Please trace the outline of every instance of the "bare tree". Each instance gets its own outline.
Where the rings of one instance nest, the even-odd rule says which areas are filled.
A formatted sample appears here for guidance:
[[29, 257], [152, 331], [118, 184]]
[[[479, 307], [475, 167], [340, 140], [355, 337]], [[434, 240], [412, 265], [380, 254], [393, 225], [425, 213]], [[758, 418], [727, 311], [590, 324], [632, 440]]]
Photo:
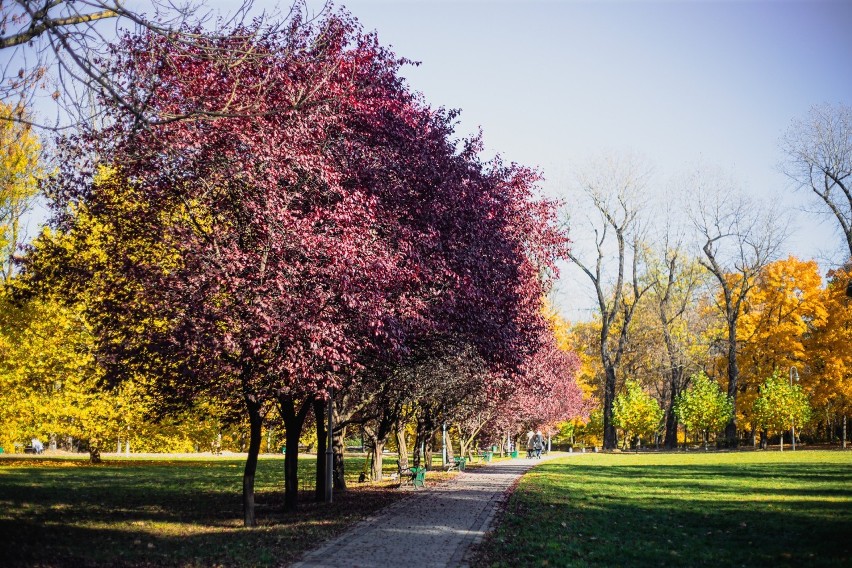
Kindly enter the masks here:
[[688, 368], [692, 362], [687, 354], [687, 343], [692, 338], [690, 317], [692, 309], [696, 303], [696, 294], [703, 282], [704, 271], [694, 258], [687, 253], [683, 236], [679, 234], [671, 222], [667, 222], [652, 271], [652, 296], [658, 316], [667, 358], [664, 374], [666, 379], [662, 392], [665, 405], [665, 425], [664, 446], [669, 449], [675, 448], [677, 443], [677, 429], [678, 423], [673, 408], [677, 396], [686, 386]]
[[726, 323], [726, 349], [728, 384], [727, 394], [731, 398], [735, 411], [725, 430], [727, 445], [737, 447], [736, 407], [739, 373], [737, 358], [737, 324], [742, 311], [744, 301], [763, 267], [776, 258], [780, 246], [787, 236], [788, 222], [773, 205], [758, 203], [744, 195], [732, 180], [721, 175], [698, 172], [685, 182], [684, 194], [688, 200], [686, 207], [687, 213], [696, 230], [703, 255], [700, 262], [717, 280], [719, 287], [716, 304]]
[[[138, 85], [128, 85], [117, 79], [111, 69], [110, 45], [127, 29], [134, 33], [148, 32], [160, 35], [194, 55], [214, 57], [229, 65], [236, 65], [252, 56], [251, 52], [237, 49], [218, 50], [210, 39], [243, 22], [252, 9], [252, 0], [237, 2], [226, 17], [217, 17], [204, 7], [203, 0], [187, 0], [182, 4], [169, 0], [153, 0], [130, 7], [134, 3], [116, 0], [0, 0], [0, 51], [5, 57], [0, 93], [4, 101], [18, 101], [17, 109], [45, 108], [42, 98], [52, 99], [51, 107], [57, 112], [53, 118], [35, 121], [22, 113], [10, 119], [50, 129], [62, 129], [90, 122], [95, 108], [91, 104], [93, 98], [104, 97], [131, 111], [144, 122], [156, 121], [156, 117], [147, 116], [140, 104]], [[306, 4], [297, 0], [291, 7], [289, 15], [263, 15], [270, 31], [277, 26], [295, 22], [294, 15], [310, 21]], [[243, 109], [227, 109], [230, 114], [247, 111]], [[251, 38], [246, 38], [246, 45], [252, 45]]]
[[575, 239], [578, 231], [588, 229], [594, 236], [594, 252], [584, 259], [574, 250], [568, 256], [589, 279], [594, 287], [601, 318], [601, 328], [599, 345], [601, 361], [605, 372], [603, 410], [604, 434], [604, 449], [617, 448], [617, 436], [612, 415], [617, 383], [617, 371], [627, 345], [630, 323], [640, 299], [650, 286], [641, 282], [644, 268], [641, 251], [643, 238], [643, 230], [640, 219], [649, 171], [634, 157], [609, 157], [596, 161], [579, 179], [580, 190], [594, 210], [586, 227], [569, 222], [571, 236]]
[[782, 140], [782, 148], [787, 157], [782, 170], [801, 189], [811, 190], [826, 213], [835, 218], [845, 238], [849, 256], [852, 256], [852, 107], [843, 104], [835, 105], [824, 104], [812, 107], [806, 118], [795, 119]]

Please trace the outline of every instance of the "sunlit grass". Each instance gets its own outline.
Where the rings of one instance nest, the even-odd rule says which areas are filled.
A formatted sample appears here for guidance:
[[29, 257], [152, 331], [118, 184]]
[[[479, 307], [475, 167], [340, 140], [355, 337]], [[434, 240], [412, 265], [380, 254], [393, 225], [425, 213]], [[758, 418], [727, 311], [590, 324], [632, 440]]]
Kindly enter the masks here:
[[852, 561], [852, 452], [801, 451], [781, 454], [776, 452], [640, 454], [588, 454], [542, 464], [522, 478], [504, 513], [500, 525], [483, 546], [478, 566], [849, 566]]

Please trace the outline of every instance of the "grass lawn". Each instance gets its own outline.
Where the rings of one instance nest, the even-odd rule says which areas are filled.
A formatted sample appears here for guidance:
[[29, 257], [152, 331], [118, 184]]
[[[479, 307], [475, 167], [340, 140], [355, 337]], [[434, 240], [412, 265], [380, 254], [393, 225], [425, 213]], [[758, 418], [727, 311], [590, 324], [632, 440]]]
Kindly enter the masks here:
[[[277, 566], [293, 560], [303, 552], [374, 511], [408, 493], [388, 484], [356, 483], [365, 458], [347, 457], [347, 473], [350, 491], [335, 493], [333, 505], [313, 503], [314, 455], [300, 458], [300, 479], [310, 479], [311, 487], [300, 492], [301, 508], [296, 514], [283, 512], [283, 457], [261, 457], [256, 478], [258, 529], [243, 529], [241, 493], [244, 459], [223, 457], [200, 459], [112, 459], [105, 455], [105, 464], [93, 466], [83, 459], [21, 458], [5, 457], [0, 460], [0, 566]], [[384, 457], [387, 471], [396, 469], [396, 458]], [[427, 482], [446, 477], [447, 473], [430, 473]]]
[[524, 475], [500, 518], [497, 529], [483, 542], [474, 566], [758, 566], [777, 567], [852, 566], [852, 452], [832, 451], [752, 452], [629, 454], [582, 454], [545, 463]]

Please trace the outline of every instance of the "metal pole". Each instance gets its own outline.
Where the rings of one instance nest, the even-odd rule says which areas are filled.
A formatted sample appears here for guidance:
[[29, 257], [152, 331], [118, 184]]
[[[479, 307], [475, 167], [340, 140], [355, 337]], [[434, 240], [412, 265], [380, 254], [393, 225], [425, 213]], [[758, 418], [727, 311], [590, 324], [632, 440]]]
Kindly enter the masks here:
[[333, 417], [333, 388], [329, 388], [329, 397], [327, 403], [327, 432], [326, 453], [325, 457], [326, 461], [325, 484], [325, 503], [331, 503], [333, 499]]
[[446, 421], [442, 425], [442, 467], [446, 467], [448, 462], [447, 449], [447, 438]]

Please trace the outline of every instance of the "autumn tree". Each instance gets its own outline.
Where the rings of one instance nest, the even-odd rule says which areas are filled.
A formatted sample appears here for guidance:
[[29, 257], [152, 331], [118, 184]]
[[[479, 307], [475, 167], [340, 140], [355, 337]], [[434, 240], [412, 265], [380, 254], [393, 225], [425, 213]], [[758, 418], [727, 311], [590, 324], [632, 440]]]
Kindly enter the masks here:
[[8, 119], [16, 114], [27, 115], [22, 108], [14, 108], [4, 103], [0, 102], [0, 178], [0, 263], [0, 277], [3, 283], [9, 283], [14, 271], [13, 256], [18, 253], [24, 237], [22, 223], [25, 215], [30, 211], [37, 192], [37, 180], [42, 174], [39, 161], [41, 149], [39, 141], [28, 125], [14, 122]]
[[518, 407], [517, 417], [522, 425], [530, 429], [554, 432], [558, 423], [574, 419], [587, 419], [588, 409], [576, 380], [576, 374], [579, 363], [576, 355], [569, 351], [558, 348], [555, 342], [546, 342], [525, 366], [523, 382], [512, 396], [512, 403]]
[[[772, 205], [757, 203], [745, 196], [733, 182], [717, 175], [698, 173], [685, 182], [684, 190], [688, 192], [687, 214], [695, 229], [699, 245], [703, 254], [700, 262], [716, 281], [719, 288], [717, 308], [726, 323], [723, 335], [726, 348], [727, 392], [736, 411], [740, 377], [738, 354], [740, 339], [737, 334], [737, 327], [747, 297], [763, 267], [775, 257], [786, 232], [786, 222]], [[738, 446], [738, 428], [735, 413], [726, 427], [727, 444], [732, 447]]]
[[705, 283], [703, 271], [695, 258], [689, 256], [684, 237], [676, 231], [672, 222], [667, 222], [659, 245], [651, 256], [649, 273], [652, 284], [648, 299], [655, 309], [659, 325], [647, 324], [647, 329], [661, 332], [666, 354], [660, 364], [666, 378], [660, 393], [664, 403], [665, 421], [664, 446], [672, 450], [677, 444], [677, 415], [674, 411], [675, 400], [686, 385], [690, 371], [695, 369], [697, 363], [696, 350], [700, 319], [697, 315], [698, 295]]
[[833, 105], [823, 104], [813, 106], [805, 117], [794, 120], [782, 140], [781, 145], [787, 159], [782, 168], [798, 189], [809, 191], [826, 214], [835, 219], [846, 242], [848, 256], [852, 256], [852, 107], [844, 104]]
[[721, 430], [727, 424], [733, 413], [733, 406], [728, 396], [721, 390], [719, 385], [716, 381], [711, 379], [702, 371], [691, 377], [689, 387], [676, 396], [674, 411], [680, 420], [689, 431], [697, 431], [702, 433], [705, 451], [707, 448], [709, 432]]
[[[2, 401], [2, 422], [5, 430], [0, 436], [5, 442], [25, 440], [35, 437], [51, 440], [54, 444], [70, 439], [81, 440], [89, 451], [91, 463], [99, 463], [107, 440], [113, 440], [131, 424], [139, 424], [145, 409], [131, 382], [107, 394], [100, 387], [101, 371], [96, 360], [92, 330], [85, 316], [85, 308], [81, 302], [64, 302], [62, 289], [43, 288], [34, 294], [27, 290], [28, 283], [13, 278], [0, 293], [0, 387]], [[44, 237], [36, 241], [36, 246], [43, 246]]]
[[[229, 73], [212, 72], [221, 61], [190, 57], [157, 34], [126, 38], [113, 72], [128, 74], [128, 81], [154, 81], [162, 87], [145, 102], [156, 116], [181, 114], [186, 104], [196, 105], [201, 95], [215, 107], [235, 95], [234, 89], [246, 88], [238, 97], [256, 98], [250, 74], [278, 73], [277, 90], [254, 101], [275, 110], [260, 116], [169, 122], [155, 130], [138, 129], [136, 115], [119, 105], [111, 107], [116, 119], [110, 127], [89, 137], [92, 143], [69, 162], [54, 190], [58, 226], [68, 225], [75, 203], [82, 203], [111, 226], [113, 248], [140, 241], [164, 252], [156, 257], [126, 256], [109, 249], [106, 254], [132, 261], [117, 266], [130, 286], [113, 306], [101, 304], [97, 332], [114, 376], [126, 374], [127, 361], [148, 359], [151, 354], [170, 362], [158, 378], [158, 389], [172, 399], [193, 400], [204, 394], [244, 405], [252, 429], [244, 480], [245, 524], [254, 524], [253, 483], [263, 418], [273, 400], [284, 413], [333, 384], [334, 375], [351, 364], [356, 342], [368, 337], [377, 342], [393, 337], [396, 327], [381, 306], [387, 290], [376, 283], [395, 286], [410, 273], [393, 258], [393, 252], [376, 246], [375, 233], [380, 224], [376, 205], [361, 192], [345, 190], [327, 152], [328, 134], [342, 125], [341, 116], [328, 111], [336, 100], [355, 95], [372, 61], [395, 69], [396, 64], [368, 38], [354, 45], [366, 58], [348, 54], [354, 25], [335, 16], [308, 33], [300, 23], [289, 33], [272, 33], [249, 47], [259, 55], [244, 66], [225, 67]], [[109, 162], [133, 199], [117, 203], [100, 186], [79, 175], [92, 146]], [[132, 341], [106, 341], [128, 327], [114, 316], [142, 305], [147, 324], [137, 327]], [[209, 38], [209, 49], [237, 49], [260, 32], [234, 30], [232, 38]], [[295, 506], [294, 458], [287, 465], [287, 501]], [[304, 413], [299, 412], [287, 432], [297, 440]], [[127, 202], [136, 207], [129, 218], [122, 209]], [[328, 41], [316, 44], [316, 34], [323, 34]], [[307, 83], [320, 86], [306, 92]]]
[[663, 411], [656, 399], [647, 394], [637, 382], [628, 379], [625, 383], [625, 391], [616, 397], [613, 407], [613, 418], [614, 424], [623, 430], [625, 436], [624, 443], [626, 444], [628, 438], [636, 435], [639, 439], [639, 446], [641, 446], [641, 440], [643, 436], [647, 438], [653, 436], [660, 428], [663, 416]]
[[783, 431], [805, 423], [810, 419], [811, 408], [808, 400], [800, 385], [789, 382], [786, 377], [776, 372], [761, 385], [759, 394], [755, 401], [753, 410], [755, 422], [758, 426], [767, 430], [777, 432], [780, 436], [780, 450], [783, 451]]
[[815, 409], [819, 409], [821, 415], [825, 416], [826, 430], [832, 431], [830, 424], [836, 420], [842, 423], [842, 445], [846, 448], [847, 436], [846, 425], [848, 416], [852, 410], [852, 352], [849, 348], [852, 343], [852, 301], [847, 295], [847, 286], [852, 275], [852, 271], [847, 267], [828, 272], [827, 285], [822, 291], [822, 305], [825, 311], [825, 318], [804, 339], [804, 346], [810, 362], [810, 372], [803, 372], [801, 376], [803, 388], [808, 394]]
[[794, 366], [802, 370], [802, 375], [810, 375], [812, 357], [805, 346], [815, 330], [825, 324], [828, 313], [823, 303], [822, 281], [817, 263], [813, 261], [801, 261], [793, 257], [766, 264], [758, 274], [752, 287], [744, 302], [743, 313], [739, 319], [737, 332], [741, 343], [738, 359], [741, 372], [740, 395], [742, 402], [739, 415], [748, 423], [748, 415], [763, 379], [775, 372], [785, 373]]
[[570, 325], [565, 341], [569, 350], [576, 354], [579, 360], [579, 367], [577, 373], [577, 380], [587, 399], [595, 400], [595, 406], [601, 406], [600, 402], [603, 398], [604, 374], [597, 345], [600, 334], [599, 323], [596, 315], [594, 320], [587, 322], [575, 322]]
[[[286, 30], [236, 29], [231, 36], [207, 38], [209, 50], [251, 50], [254, 56], [237, 66], [224, 65], [205, 50], [189, 54], [156, 34], [126, 37], [117, 49], [113, 71], [129, 83], [154, 84], [154, 90], [139, 89], [152, 116], [179, 117], [188, 108], [217, 108], [229, 100], [251, 100], [258, 113], [252, 116], [211, 114], [191, 120], [166, 121], [143, 129], [133, 111], [105, 100], [114, 120], [108, 126], [65, 144], [68, 156], [52, 190], [58, 228], [73, 229], [74, 211], [81, 204], [108, 224], [116, 237], [107, 253], [130, 286], [112, 305], [101, 305], [96, 331], [111, 376], [122, 376], [134, 361], [165, 360], [156, 388], [169, 399], [185, 401], [212, 396], [243, 408], [250, 422], [251, 441], [244, 476], [245, 524], [254, 524], [253, 481], [265, 413], [273, 401], [284, 418], [288, 447], [296, 447], [308, 408], [351, 376], [379, 376], [379, 386], [394, 376], [376, 373], [397, 363], [420, 342], [443, 336], [471, 344], [490, 366], [513, 370], [535, 349], [543, 321], [537, 309], [556, 253], [564, 247], [564, 238], [552, 228], [553, 204], [534, 199], [536, 174], [524, 168], [481, 162], [476, 138], [458, 145], [452, 137], [454, 113], [430, 110], [397, 74], [401, 61], [343, 12], [312, 24], [297, 19]], [[93, 177], [92, 154], [111, 166], [128, 199], [116, 202]], [[296, 451], [285, 459], [285, 506], [296, 507]], [[126, 242], [138, 242], [159, 255], [122, 254]], [[144, 313], [134, 328], [114, 315]]]
[[[575, 250], [569, 253], [569, 257], [589, 279], [595, 291], [601, 322], [598, 349], [605, 375], [603, 393], [604, 449], [614, 449], [618, 443], [612, 416], [617, 384], [617, 374], [627, 343], [631, 319], [641, 298], [649, 287], [642, 279], [644, 269], [642, 255], [643, 230], [640, 217], [642, 198], [648, 174], [636, 160], [609, 158], [596, 165], [579, 180], [581, 191], [591, 205], [595, 218], [590, 218], [587, 229], [594, 235], [594, 252], [585, 257]], [[571, 221], [571, 233], [581, 231], [581, 225]]]

